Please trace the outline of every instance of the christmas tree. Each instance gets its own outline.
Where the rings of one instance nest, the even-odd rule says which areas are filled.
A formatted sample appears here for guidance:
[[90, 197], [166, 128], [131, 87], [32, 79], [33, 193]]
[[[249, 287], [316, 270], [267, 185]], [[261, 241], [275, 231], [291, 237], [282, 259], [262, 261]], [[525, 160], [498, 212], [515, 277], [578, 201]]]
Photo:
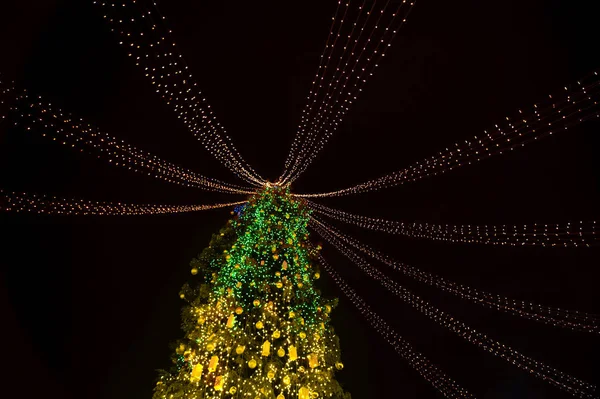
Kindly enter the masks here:
[[276, 399], [351, 398], [334, 378], [335, 371], [343, 368], [340, 358], [339, 343], [330, 323], [330, 314], [337, 301], [324, 299], [313, 283], [321, 276], [314, 260], [321, 247], [310, 244], [307, 228], [310, 213], [302, 200], [292, 197], [287, 189], [269, 185], [245, 204], [235, 209], [233, 217], [198, 258], [191, 262], [191, 273], [203, 279], [197, 287], [184, 286], [179, 296], [189, 303], [183, 310], [184, 338], [175, 343], [173, 359], [175, 365], [170, 372], [163, 371], [155, 389], [154, 399], [183, 398], [271, 398]]

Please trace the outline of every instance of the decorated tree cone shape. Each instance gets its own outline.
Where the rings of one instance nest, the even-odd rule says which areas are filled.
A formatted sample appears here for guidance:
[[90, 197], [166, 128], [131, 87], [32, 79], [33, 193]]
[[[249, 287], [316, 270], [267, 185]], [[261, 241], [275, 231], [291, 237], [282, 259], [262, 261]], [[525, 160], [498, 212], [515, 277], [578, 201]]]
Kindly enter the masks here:
[[183, 312], [184, 338], [177, 342], [173, 357], [174, 367], [169, 371], [162, 371], [152, 399], [182, 398], [187, 399], [212, 398], [324, 398], [349, 399], [350, 395], [343, 390], [335, 377], [341, 363], [338, 339], [330, 324], [330, 311], [337, 301], [323, 298], [313, 284], [320, 274], [315, 262], [318, 249], [310, 243], [307, 228], [310, 213], [302, 200], [292, 197], [287, 189], [271, 186], [250, 198], [245, 207], [237, 209], [232, 220], [212, 239], [210, 245], [190, 265], [198, 271], [195, 278], [202, 280], [194, 287], [185, 285], [180, 294], [188, 303]]

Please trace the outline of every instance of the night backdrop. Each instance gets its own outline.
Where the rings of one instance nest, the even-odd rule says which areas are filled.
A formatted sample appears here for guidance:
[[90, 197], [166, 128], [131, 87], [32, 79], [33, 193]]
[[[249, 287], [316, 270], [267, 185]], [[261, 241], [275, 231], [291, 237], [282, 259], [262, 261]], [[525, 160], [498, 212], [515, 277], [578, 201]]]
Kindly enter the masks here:
[[[169, 343], [181, 336], [179, 287], [190, 278], [188, 262], [200, 252], [230, 215], [227, 209], [177, 215], [91, 217], [0, 214], [3, 238], [0, 281], [4, 337], [2, 387], [18, 397], [111, 398], [150, 398], [158, 368], [169, 367]], [[600, 67], [597, 24], [592, 2], [546, 1], [460, 1], [423, 0], [418, 2], [388, 55], [319, 158], [293, 186], [293, 192], [317, 192], [342, 188], [398, 170], [455, 142], [474, 135]], [[160, 5], [205, 96], [242, 155], [261, 175], [275, 180], [280, 174], [328, 32], [335, 1], [292, 2], [168, 2]], [[131, 144], [210, 177], [238, 183], [231, 173], [218, 164], [167, 108], [125, 53], [91, 1], [9, 1], [0, 12], [1, 73], [21, 86]], [[517, 151], [414, 184], [322, 202], [356, 213], [393, 219], [452, 223], [509, 224], [599, 219], [599, 194], [598, 120]], [[553, 306], [599, 313], [597, 269], [600, 249], [513, 248], [432, 242], [363, 231], [346, 225], [345, 230], [401, 261], [487, 291]], [[188, 189], [113, 167], [35, 135], [1, 125], [0, 188], [88, 199], [137, 203], [211, 203], [243, 198]], [[376, 311], [413, 345], [477, 396], [485, 398], [566, 398], [570, 396], [485, 353], [423, 317], [384, 290], [326, 244], [323, 254]], [[390, 276], [477, 328], [535, 358], [589, 382], [598, 382], [600, 346], [597, 336], [554, 328], [478, 307], [389, 272]], [[419, 377], [366, 322], [326, 276], [320, 281], [324, 295], [341, 299], [332, 321], [340, 338], [345, 369], [337, 377], [356, 398], [432, 398], [441, 396]]]

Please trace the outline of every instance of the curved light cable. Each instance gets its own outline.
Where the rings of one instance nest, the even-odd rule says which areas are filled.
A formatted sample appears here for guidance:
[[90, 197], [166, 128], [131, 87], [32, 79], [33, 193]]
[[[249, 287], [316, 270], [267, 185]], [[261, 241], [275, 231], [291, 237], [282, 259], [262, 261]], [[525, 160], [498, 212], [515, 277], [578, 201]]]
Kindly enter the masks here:
[[600, 334], [600, 315], [540, 305], [535, 303], [517, 300], [483, 291], [445, 279], [434, 274], [423, 271], [415, 267], [396, 261], [384, 254], [338, 230], [332, 226], [313, 216], [313, 220], [321, 227], [345, 243], [401, 273], [418, 281], [437, 288], [479, 305], [542, 323], [572, 330]]
[[519, 246], [577, 247], [589, 247], [598, 243], [599, 238], [597, 221], [579, 221], [560, 224], [547, 224], [499, 225], [446, 225], [421, 222], [407, 222], [368, 217], [354, 214], [325, 206], [311, 201], [307, 201], [310, 208], [319, 213], [330, 218], [371, 230], [409, 237], [457, 243], [468, 243]]
[[104, 159], [112, 165], [124, 168], [175, 184], [202, 189], [208, 191], [215, 191], [232, 194], [252, 194], [255, 190], [249, 187], [239, 186], [203, 176], [192, 171], [163, 160], [152, 154], [138, 149], [97, 129], [80, 118], [76, 118], [47, 102], [43, 102], [40, 95], [35, 99], [30, 99], [26, 93], [22, 93], [17, 98], [17, 103], [11, 110], [18, 115], [16, 125], [22, 125], [26, 132], [32, 132], [39, 131], [43, 136], [81, 152], [86, 152], [100, 159]]
[[[171, 37], [171, 30], [165, 26], [165, 17], [161, 15], [155, 3], [151, 9], [136, 1], [112, 2], [95, 2], [94, 3], [101, 5], [108, 14], [103, 16], [115, 27], [111, 29], [121, 36], [120, 44], [126, 47], [129, 56], [134, 57], [137, 65], [143, 68], [145, 74], [168, 105], [172, 106], [178, 116], [211, 154], [237, 176], [256, 186], [262, 186], [265, 182], [237, 152], [225, 130], [217, 120], [206, 100], [198, 88], [181, 53], [177, 49]], [[134, 27], [141, 27], [137, 32]]]
[[[283, 184], [285, 184], [285, 179], [290, 167], [294, 166], [298, 163], [301, 156], [298, 152], [304, 139], [306, 125], [309, 121], [312, 110], [319, 92], [322, 86], [324, 77], [327, 71], [335, 45], [340, 35], [340, 31], [342, 27], [350, 2], [343, 2], [339, 0], [337, 5], [324, 49], [320, 57], [319, 66], [308, 96], [307, 97], [307, 102], [301, 116], [301, 121], [293, 140], [287, 157], [284, 166], [284, 170], [279, 180]], [[334, 35], [334, 31], [340, 10], [340, 8], [344, 8], [344, 12], [341, 19], [337, 34]]]
[[551, 367], [543, 363], [525, 355], [487, 336], [468, 326], [448, 313], [438, 309], [400, 285], [372, 266], [317, 224], [311, 224], [319, 234], [333, 245], [368, 275], [376, 280], [391, 292], [399, 297], [405, 302], [438, 324], [453, 332], [458, 336], [525, 371], [577, 397], [594, 399], [595, 386]]
[[484, 131], [484, 136], [475, 136], [470, 140], [458, 142], [435, 155], [417, 162], [402, 170], [347, 188], [324, 193], [306, 194], [297, 194], [297, 196], [308, 198], [342, 196], [368, 192], [400, 185], [445, 173], [459, 167], [479, 162], [492, 156], [508, 152], [557, 133], [566, 131], [570, 128], [583, 122], [600, 117], [600, 86], [598, 72], [594, 72], [569, 87], [565, 87], [563, 93], [549, 96], [550, 103], [540, 106], [535, 103], [530, 113], [526, 114], [520, 110], [514, 118], [507, 118], [504, 126], [495, 125], [492, 131]]
[[[354, 64], [350, 72], [346, 72], [347, 63], [337, 80], [335, 79], [321, 105], [318, 116], [311, 125], [314, 133], [303, 162], [286, 181], [290, 183], [297, 179], [308, 167], [324, 147], [339, 125], [352, 104], [358, 97], [369, 77], [373, 75], [375, 69], [390, 46], [397, 33], [405, 23], [415, 3], [414, 1], [402, 0], [391, 14], [391, 19], [384, 27], [381, 21], [390, 1], [388, 0], [382, 9], [378, 11], [379, 16], [376, 21], [373, 30], [365, 42], [363, 47], [358, 55], [354, 60]], [[371, 42], [376, 46], [367, 54], [365, 64], [358, 68], [362, 57]], [[374, 38], [375, 32], [383, 26], [381, 36]], [[324, 132], [319, 140], [315, 141], [316, 133], [323, 130]], [[346, 76], [340, 88], [339, 85], [344, 75]], [[355, 55], [353, 50], [350, 55]], [[398, 21], [397, 26], [393, 25]]]
[[411, 344], [407, 341], [394, 330], [376, 313], [372, 311], [362, 298], [343, 280], [325, 260], [322, 255], [319, 255], [319, 261], [321, 265], [328, 273], [344, 294], [348, 297], [361, 313], [369, 322], [374, 329], [379, 332], [382, 336], [408, 364], [428, 382], [443, 395], [448, 398], [474, 399], [473, 395], [463, 388], [459, 386], [456, 382], [428, 360], [425, 356], [413, 349]]
[[130, 204], [74, 199], [66, 199], [42, 195], [5, 191], [0, 189], [0, 210], [10, 212], [23, 212], [54, 215], [73, 215], [86, 216], [90, 215], [113, 216], [151, 215], [162, 214], [171, 214], [193, 212], [234, 206], [248, 202], [244, 201], [214, 204], [176, 205]]

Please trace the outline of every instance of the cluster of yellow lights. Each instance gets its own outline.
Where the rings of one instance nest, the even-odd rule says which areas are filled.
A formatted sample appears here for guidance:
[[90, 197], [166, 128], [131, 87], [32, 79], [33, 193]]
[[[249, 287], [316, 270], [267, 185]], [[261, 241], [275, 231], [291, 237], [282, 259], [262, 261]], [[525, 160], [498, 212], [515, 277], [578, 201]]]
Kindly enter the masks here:
[[[337, 41], [341, 36], [342, 29], [349, 10], [350, 0], [345, 5], [344, 12], [335, 35], [333, 33], [337, 16], [340, 11], [340, 2], [338, 6], [317, 74], [308, 97], [308, 103], [304, 109], [300, 124], [285, 165], [285, 170], [280, 180], [285, 184], [293, 182], [305, 171], [325, 145], [337, 128], [351, 105], [357, 98], [369, 76], [373, 75], [375, 69], [401, 27], [405, 22], [415, 3], [402, 0], [393, 11], [388, 10], [389, 0], [380, 9], [376, 9], [376, 0], [368, 7], [365, 0], [357, 8], [358, 14], [345, 35], [346, 41], [339, 50], [337, 65], [330, 65]], [[365, 35], [361, 44], [362, 38], [373, 14], [378, 14], [377, 19], [373, 22], [370, 34]], [[383, 23], [386, 11], [392, 13], [387, 24]], [[365, 15], [361, 28], [356, 29], [364, 11]], [[316, 107], [321, 92], [323, 92], [320, 106]], [[325, 80], [328, 72], [331, 72], [329, 84]]]
[[409, 305], [440, 325], [453, 332], [458, 336], [521, 369], [575, 396], [591, 399], [595, 397], [593, 393], [595, 386], [549, 366], [528, 356], [524, 355], [507, 345], [499, 342], [478, 331], [446, 312], [440, 310], [391, 279], [364, 260], [337, 238], [318, 225], [312, 225], [320, 235], [333, 245], [368, 275], [376, 280], [392, 293], [396, 295]]
[[234, 185], [204, 176], [161, 159], [156, 156], [136, 148], [101, 131], [79, 118], [75, 118], [46, 102], [42, 102], [40, 96], [34, 101], [30, 101], [27, 94], [23, 93], [18, 98], [22, 106], [12, 108], [19, 113], [19, 120], [27, 131], [35, 131], [39, 129], [42, 135], [62, 144], [83, 152], [87, 152], [98, 158], [107, 160], [110, 164], [160, 179], [172, 183], [190, 187], [200, 188], [207, 191], [215, 191], [238, 194], [250, 194], [255, 191], [251, 188]]
[[452, 225], [432, 224], [421, 222], [406, 222], [367, 217], [346, 212], [328, 207], [309, 201], [309, 206], [317, 212], [331, 218], [335, 219], [367, 229], [411, 237], [456, 243], [469, 243], [518, 246], [587, 247], [597, 243], [600, 236], [597, 231], [598, 225], [596, 221], [586, 222], [582, 221], [559, 224], [489, 225]]
[[186, 126], [202, 143], [211, 154], [239, 177], [256, 186], [260, 186], [265, 182], [241, 156], [233, 145], [223, 126], [218, 122], [210, 106], [202, 95], [181, 53], [177, 50], [176, 45], [171, 36], [172, 31], [166, 27], [166, 17], [161, 15], [155, 3], [148, 8], [139, 2], [133, 0], [126, 2], [109, 2], [95, 1], [94, 3], [102, 6], [106, 13], [104, 17], [113, 26], [112, 30], [120, 35], [120, 44], [126, 48], [130, 57], [134, 57], [136, 64], [142, 68], [146, 76], [156, 88], [156, 92], [172, 107]]
[[[294, 231], [274, 226], [284, 226], [286, 220], [293, 226], [297, 217], [307, 222], [308, 218], [301, 207], [302, 217], [287, 212], [297, 208], [293, 204], [275, 203], [273, 197], [266, 196], [258, 200], [250, 199], [242, 215], [228, 223], [237, 234], [235, 241], [227, 244], [222, 256], [211, 260], [215, 272], [201, 272], [195, 263], [190, 273], [202, 276], [209, 291], [206, 297], [199, 298], [196, 291], [188, 295], [184, 290], [179, 296], [190, 304], [183, 311], [185, 338], [179, 342], [174, 360], [178, 366], [177, 371], [163, 376], [158, 382], [154, 398], [170, 399], [171, 387], [185, 386], [179, 397], [183, 399], [207, 398], [290, 399], [310, 399], [340, 397], [341, 388], [335, 380], [334, 373], [342, 368], [338, 341], [330, 322], [331, 304], [319, 297], [312, 300], [307, 291], [321, 275], [314, 268], [312, 257], [319, 249], [306, 244], [307, 234], [300, 239]], [[264, 278], [243, 278], [262, 266], [266, 267]], [[271, 222], [264, 225], [264, 230], [256, 231], [263, 217]], [[293, 272], [305, 269], [305, 277]], [[284, 236], [298, 239], [278, 240]]]
[[549, 104], [535, 104], [531, 113], [525, 113], [521, 109], [515, 118], [506, 118], [506, 126], [502, 127], [496, 124], [493, 130], [484, 132], [484, 136], [475, 136], [470, 140], [455, 144], [433, 156], [417, 162], [402, 170], [347, 188], [324, 193], [308, 194], [301, 194], [300, 197], [329, 197], [363, 193], [400, 185], [447, 172], [459, 167], [479, 162], [492, 156], [516, 149], [559, 132], [563, 132], [580, 123], [600, 116], [600, 85], [598, 72], [594, 72], [570, 87], [565, 87], [563, 93], [549, 96]]
[[[291, 327], [293, 320], [276, 320], [286, 304], [271, 300], [255, 300], [254, 310], [245, 310], [237, 304], [233, 295], [217, 299], [213, 295], [207, 304], [195, 305], [191, 310], [199, 325], [190, 337], [199, 345], [200, 351], [181, 343], [176, 352], [180, 355], [191, 365], [191, 373], [186, 377], [199, 388], [204, 387], [204, 397], [227, 397], [236, 393], [252, 399], [273, 393], [279, 399], [291, 398], [308, 399], [331, 396], [327, 391], [326, 383], [334, 370], [343, 368], [342, 363], [328, 364], [324, 357], [336, 348], [331, 347], [327, 337], [332, 334], [321, 325], [314, 329], [307, 325], [305, 330], [296, 335]], [[321, 383], [304, 386], [294, 386], [303, 374], [314, 374], [312, 381], [321, 381]], [[255, 330], [257, 345], [252, 341], [242, 344], [235, 342], [247, 333], [248, 329]], [[228, 367], [228, 357], [246, 359], [233, 367]], [[273, 356], [286, 361], [280, 369], [272, 360]], [[244, 373], [246, 367], [254, 372], [250, 383]], [[312, 335], [313, 339], [307, 339], [308, 334]], [[296, 391], [298, 396], [291, 396]], [[158, 384], [163, 384], [162, 379]]]
[[423, 271], [415, 267], [398, 262], [376, 250], [327, 224], [317, 218], [313, 217], [311, 223], [316, 223], [322, 228], [347, 244], [390, 267], [416, 280], [445, 291], [476, 304], [547, 324], [568, 329], [598, 334], [600, 333], [600, 316], [588, 313], [545, 306], [530, 302], [512, 299], [507, 297], [478, 290], [474, 288], [451, 281], [431, 273]]
[[414, 350], [409, 342], [408, 342], [387, 324], [376, 312], [372, 311], [362, 298], [344, 281], [326, 261], [321, 255], [318, 263], [327, 271], [343, 293], [347, 296], [369, 322], [396, 351], [404, 360], [427, 381], [438, 390], [447, 398], [471, 399], [475, 397], [460, 386], [422, 354]]
[[25, 212], [41, 214], [60, 215], [140, 215], [170, 214], [200, 211], [234, 206], [245, 203], [245, 201], [218, 204], [202, 205], [157, 205], [149, 204], [141, 205], [68, 199], [23, 193], [18, 193], [6, 191], [0, 189], [0, 209], [4, 211]]

